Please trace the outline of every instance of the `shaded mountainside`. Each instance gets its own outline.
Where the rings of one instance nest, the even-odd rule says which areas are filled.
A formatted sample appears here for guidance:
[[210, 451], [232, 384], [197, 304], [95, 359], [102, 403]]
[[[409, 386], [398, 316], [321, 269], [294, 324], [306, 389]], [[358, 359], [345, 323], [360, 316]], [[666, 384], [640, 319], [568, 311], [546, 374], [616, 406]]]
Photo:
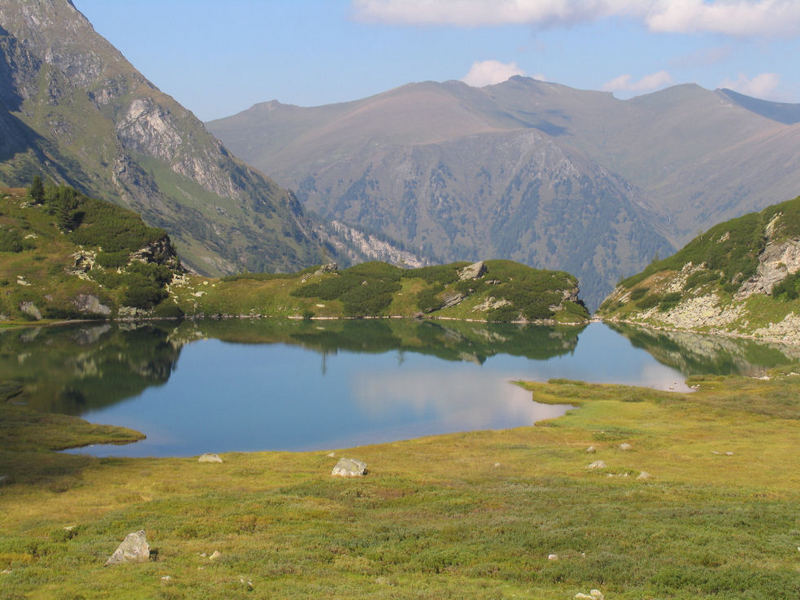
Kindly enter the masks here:
[[90, 195], [108, 199], [140, 213], [147, 223], [168, 230], [185, 262], [201, 273], [218, 274], [249, 270], [290, 270], [320, 262], [330, 253], [294, 196], [231, 155], [190, 112], [153, 86], [118, 51], [102, 38], [68, 0], [6, 0], [0, 4], [0, 181], [8, 185], [26, 186], [38, 172], [53, 180], [71, 185]]
[[795, 343], [800, 342], [800, 213], [800, 197], [790, 201], [771, 206], [758, 213], [751, 213], [715, 226], [693, 240], [673, 256], [652, 263], [641, 273], [623, 280], [601, 306], [597, 313], [605, 319], [624, 321], [674, 329], [721, 332], [766, 338]]
[[589, 304], [595, 307], [619, 279], [642, 268], [656, 255], [665, 256], [696, 234], [697, 229], [763, 206], [765, 198], [793, 197], [800, 188], [800, 126], [792, 123], [793, 106], [760, 101], [758, 105], [727, 91], [710, 91], [688, 84], [622, 102], [608, 93], [585, 91], [517, 76], [506, 82], [478, 89], [456, 82], [411, 84], [368, 98], [347, 103], [307, 108], [267, 102], [233, 116], [209, 123], [208, 127], [244, 159], [294, 189], [302, 202], [323, 216], [366, 225], [402, 241], [414, 251], [446, 261], [490, 255], [522, 261], [538, 267], [564, 269], [576, 274]]
[[246, 273], [213, 279], [184, 272], [167, 232], [145, 225], [135, 213], [107, 202], [92, 199], [67, 186], [50, 186], [0, 191], [0, 320], [38, 321], [43, 319], [175, 317], [184, 316], [233, 316], [306, 317], [422, 316], [499, 321], [545, 321], [579, 323], [587, 321], [588, 313], [578, 297], [577, 279], [565, 272], [537, 270], [511, 261], [464, 262], [406, 270], [383, 262], [368, 262], [340, 271], [334, 262], [290, 274]]

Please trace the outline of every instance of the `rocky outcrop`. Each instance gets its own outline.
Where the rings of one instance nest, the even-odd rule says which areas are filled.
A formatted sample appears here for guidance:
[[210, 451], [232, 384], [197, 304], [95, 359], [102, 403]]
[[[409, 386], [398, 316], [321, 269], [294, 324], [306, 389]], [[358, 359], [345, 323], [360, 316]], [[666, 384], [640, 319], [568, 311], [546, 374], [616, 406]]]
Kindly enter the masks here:
[[759, 264], [755, 275], [743, 283], [736, 295], [736, 299], [744, 299], [754, 294], [770, 294], [775, 286], [788, 276], [800, 272], [800, 241], [791, 239], [779, 242], [769, 241], [759, 257]]
[[175, 249], [168, 235], [149, 244], [131, 254], [131, 260], [136, 260], [147, 263], [152, 263], [164, 265], [180, 272], [184, 271], [181, 265]]
[[480, 261], [462, 268], [458, 273], [460, 281], [464, 281], [477, 279], [483, 276], [487, 271], [484, 261]]
[[32, 302], [25, 301], [20, 303], [19, 308], [22, 313], [29, 318], [37, 321], [42, 319], [42, 315], [38, 307]]
[[88, 315], [107, 317], [111, 315], [111, 308], [101, 303], [98, 297], [90, 294], [79, 294], [73, 301], [74, 306], [78, 312]]

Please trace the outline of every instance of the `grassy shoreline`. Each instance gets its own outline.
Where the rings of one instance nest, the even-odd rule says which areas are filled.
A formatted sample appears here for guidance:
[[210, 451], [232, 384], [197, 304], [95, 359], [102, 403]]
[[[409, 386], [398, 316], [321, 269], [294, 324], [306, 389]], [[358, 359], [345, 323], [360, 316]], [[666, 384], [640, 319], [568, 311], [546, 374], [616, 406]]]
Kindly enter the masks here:
[[[268, 452], [223, 454], [224, 464], [201, 464], [192, 458], [102, 459], [50, 453], [40, 438], [40, 447], [17, 455], [31, 476], [0, 488], [0, 568], [3, 593], [9, 598], [102, 598], [112, 591], [117, 598], [251, 598], [319, 596], [357, 598], [570, 598], [598, 587], [610, 598], [796, 598], [800, 583], [797, 548], [800, 543], [800, 473], [790, 465], [800, 464], [800, 377], [778, 369], [767, 382], [743, 377], [702, 377], [689, 380], [700, 389], [691, 395], [638, 388], [565, 381], [523, 384], [538, 402], [569, 403], [580, 407], [555, 420], [511, 430], [468, 432], [336, 451], [333, 458], [326, 452]], [[159, 552], [158, 562], [110, 568], [101, 565], [126, 533], [142, 528]], [[342, 454], [367, 461], [371, 474], [355, 481], [330, 477], [330, 469]], [[11, 446], [5, 444], [2, 470], [7, 468]], [[597, 459], [606, 463], [605, 469], [586, 469]], [[206, 558], [216, 549], [223, 555], [217, 562]]]

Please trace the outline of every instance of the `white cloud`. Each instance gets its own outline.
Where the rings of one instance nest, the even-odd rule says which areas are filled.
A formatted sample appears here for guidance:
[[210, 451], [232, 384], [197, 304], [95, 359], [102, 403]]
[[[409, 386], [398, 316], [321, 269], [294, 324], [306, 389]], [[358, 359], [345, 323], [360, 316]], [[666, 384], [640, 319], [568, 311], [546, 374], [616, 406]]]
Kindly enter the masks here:
[[662, 70], [642, 77], [636, 82], [630, 74], [623, 74], [605, 83], [602, 89], [606, 91], [619, 92], [645, 92], [652, 91], [673, 83], [673, 79], [668, 72]]
[[512, 24], [527, 24], [545, 26], [593, 21], [606, 17], [621, 16], [639, 20], [654, 32], [710, 32], [741, 36], [800, 35], [800, 2], [796, 0], [448, 0], [352, 0], [355, 17], [365, 21], [401, 24], [426, 25], [448, 25], [466, 27], [494, 26]]
[[722, 82], [719, 87], [732, 89], [743, 94], [759, 98], [774, 98], [774, 93], [778, 86], [780, 81], [780, 76], [775, 73], [763, 73], [750, 78], [740, 73], [736, 80], [727, 79]]
[[463, 82], [474, 87], [482, 87], [503, 82], [515, 75], [524, 75], [524, 71], [514, 62], [504, 63], [494, 60], [486, 60], [473, 63], [469, 71], [462, 79]]

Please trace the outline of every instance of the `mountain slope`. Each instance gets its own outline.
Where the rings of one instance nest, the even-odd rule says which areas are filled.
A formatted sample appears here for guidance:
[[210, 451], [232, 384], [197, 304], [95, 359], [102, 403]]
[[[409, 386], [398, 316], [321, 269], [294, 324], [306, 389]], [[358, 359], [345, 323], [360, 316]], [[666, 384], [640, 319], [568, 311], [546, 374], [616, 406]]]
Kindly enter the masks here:
[[764, 205], [764, 197], [793, 197], [800, 188], [800, 126], [773, 120], [765, 108], [756, 111], [725, 94], [686, 84], [623, 102], [604, 92], [585, 91], [517, 76], [503, 83], [478, 89], [457, 82], [411, 84], [354, 102], [309, 108], [283, 105], [273, 100], [207, 126], [249, 162], [272, 173], [280, 183], [294, 189], [302, 202], [324, 216], [365, 225], [403, 241], [408, 247], [441, 260], [493, 256], [513, 258], [538, 267], [566, 269], [578, 275], [589, 305], [596, 306], [620, 277], [638, 271], [656, 255], [666, 256], [704, 227]]
[[636, 323], [672, 329], [719, 332], [759, 337], [795, 343], [800, 342], [800, 248], [800, 197], [717, 225], [693, 240], [673, 256], [650, 264], [644, 271], [622, 281], [600, 307], [598, 314], [607, 320]]
[[94, 31], [90, 23], [66, 0], [11, 0], [0, 3], [0, 182], [11, 185], [28, 185], [36, 172], [95, 196], [106, 198], [141, 213], [147, 222], [170, 232], [185, 262], [201, 272], [216, 274], [244, 270], [288, 270], [322, 261], [326, 251], [296, 198], [264, 176], [232, 156], [191, 113], [149, 83], [116, 49]]

